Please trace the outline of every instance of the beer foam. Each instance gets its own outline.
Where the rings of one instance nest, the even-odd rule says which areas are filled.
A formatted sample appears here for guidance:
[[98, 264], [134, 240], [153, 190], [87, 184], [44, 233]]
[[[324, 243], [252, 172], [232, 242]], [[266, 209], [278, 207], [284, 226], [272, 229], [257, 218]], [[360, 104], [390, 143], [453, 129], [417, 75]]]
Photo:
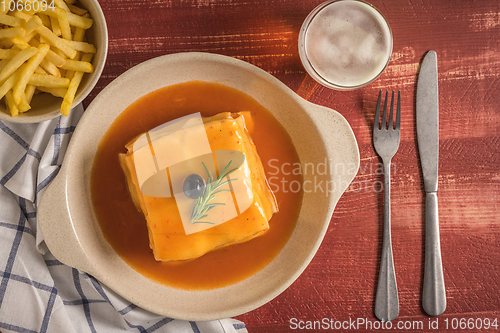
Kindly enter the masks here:
[[392, 42], [391, 31], [382, 15], [368, 4], [361, 2], [344, 0], [331, 3], [317, 13], [308, 26], [304, 41], [305, 50], [309, 62], [320, 77], [336, 85], [346, 87], [359, 86], [372, 80], [380, 74], [385, 67], [392, 51]]

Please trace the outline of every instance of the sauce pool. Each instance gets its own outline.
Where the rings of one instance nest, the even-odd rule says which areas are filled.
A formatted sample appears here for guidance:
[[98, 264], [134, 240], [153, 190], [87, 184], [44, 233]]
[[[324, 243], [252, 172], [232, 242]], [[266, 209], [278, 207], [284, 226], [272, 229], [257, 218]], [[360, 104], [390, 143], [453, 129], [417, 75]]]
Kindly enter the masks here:
[[[295, 165], [300, 162], [293, 144], [287, 132], [269, 111], [248, 95], [238, 90], [221, 84], [196, 81], [192, 81], [159, 89], [142, 97], [132, 104], [118, 116], [101, 140], [93, 164], [91, 180], [91, 192], [95, 214], [105, 238], [125, 262], [141, 274], [157, 282], [181, 289], [198, 290], [219, 288], [239, 282], [255, 274], [271, 262], [285, 245], [292, 233], [299, 215], [303, 192], [290, 190], [280, 184], [302, 183], [302, 176], [285, 171], [278, 165]], [[207, 117], [222, 112], [251, 111], [253, 125], [250, 134], [255, 144], [268, 178], [279, 179], [279, 183], [271, 184], [280, 210], [269, 221], [270, 228], [266, 233], [245, 243], [232, 245], [210, 252], [199, 258], [188, 261], [166, 262], [156, 261], [150, 248], [145, 217], [135, 207], [129, 193], [125, 177], [119, 162], [118, 155], [126, 152], [125, 145], [136, 136], [164, 123], [189, 114], [200, 112], [202, 116]]]

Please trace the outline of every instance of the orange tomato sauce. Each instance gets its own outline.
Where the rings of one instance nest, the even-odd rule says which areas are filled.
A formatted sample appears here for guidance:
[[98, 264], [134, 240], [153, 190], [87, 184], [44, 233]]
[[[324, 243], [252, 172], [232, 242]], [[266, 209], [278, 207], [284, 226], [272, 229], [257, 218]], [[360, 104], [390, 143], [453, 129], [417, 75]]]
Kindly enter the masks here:
[[[271, 262], [285, 245], [293, 231], [298, 217], [302, 200], [302, 191], [291, 191], [281, 187], [281, 184], [302, 183], [302, 176], [283, 170], [279, 165], [293, 165], [300, 162], [293, 144], [287, 132], [269, 111], [248, 95], [240, 91], [222, 84], [192, 81], [159, 89], [144, 96], [133, 103], [116, 118], [100, 142], [94, 161], [91, 179], [91, 190], [94, 210], [104, 236], [121, 258], [136, 271], [153, 280], [177, 288], [192, 290], [212, 289], [227, 286], [241, 281], [255, 274]], [[135, 207], [128, 191], [126, 179], [119, 162], [118, 155], [126, 152], [125, 145], [136, 136], [164, 123], [186, 115], [198, 112], [205, 117], [214, 115], [221, 112], [251, 111], [253, 121], [253, 128], [250, 133], [262, 162], [268, 179], [280, 179], [270, 186], [277, 200], [279, 210], [269, 222], [270, 228], [266, 233], [245, 243], [232, 245], [210, 252], [199, 258], [188, 261], [166, 262], [156, 261], [150, 248], [145, 217]]]

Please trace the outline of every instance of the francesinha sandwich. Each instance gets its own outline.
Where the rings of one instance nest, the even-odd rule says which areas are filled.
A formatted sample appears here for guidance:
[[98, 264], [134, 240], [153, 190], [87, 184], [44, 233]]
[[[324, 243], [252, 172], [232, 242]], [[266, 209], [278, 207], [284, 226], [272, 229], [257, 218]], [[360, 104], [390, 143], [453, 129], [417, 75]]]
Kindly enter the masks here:
[[226, 112], [210, 117], [203, 117], [198, 113], [180, 118], [157, 127], [137, 137], [126, 145], [127, 153], [120, 155], [120, 161], [126, 176], [129, 190], [136, 207], [143, 213], [146, 218], [150, 245], [156, 260], [163, 261], [194, 259], [216, 249], [233, 244], [245, 242], [265, 233], [269, 228], [269, 221], [278, 208], [275, 198], [267, 182], [262, 164], [244, 121], [251, 122], [250, 113], [230, 113]]

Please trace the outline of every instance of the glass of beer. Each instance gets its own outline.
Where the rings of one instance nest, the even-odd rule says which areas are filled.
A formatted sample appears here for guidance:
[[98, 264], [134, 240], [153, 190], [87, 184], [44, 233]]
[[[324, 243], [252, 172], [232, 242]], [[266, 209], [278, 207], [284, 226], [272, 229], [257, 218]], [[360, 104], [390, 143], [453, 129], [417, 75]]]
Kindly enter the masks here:
[[393, 44], [392, 32], [388, 23], [382, 14], [369, 3], [358, 0], [336, 0], [322, 3], [309, 14], [302, 25], [299, 36], [299, 54], [306, 71], [318, 82], [327, 87], [338, 90], [353, 90], [365, 86], [373, 81], [384, 71], [390, 60]]

